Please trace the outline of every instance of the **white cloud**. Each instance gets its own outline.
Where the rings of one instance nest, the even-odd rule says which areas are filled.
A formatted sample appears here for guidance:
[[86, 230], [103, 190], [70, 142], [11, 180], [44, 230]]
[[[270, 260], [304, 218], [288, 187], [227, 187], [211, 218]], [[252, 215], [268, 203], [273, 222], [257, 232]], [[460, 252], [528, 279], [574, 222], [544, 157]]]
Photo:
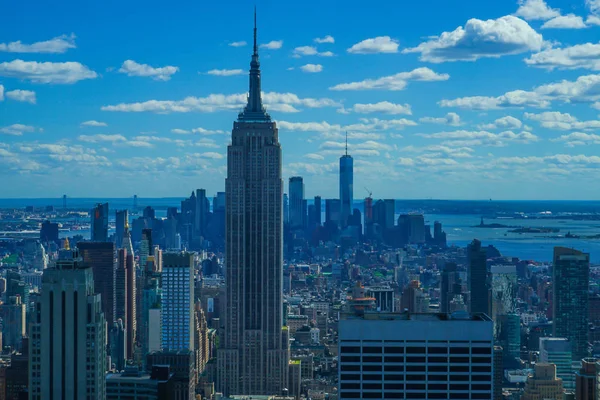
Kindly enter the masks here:
[[199, 155], [201, 158], [214, 159], [223, 159], [224, 157], [222, 154], [214, 152], [204, 152], [206, 153], [202, 153]]
[[580, 121], [575, 117], [568, 113], [554, 112], [544, 112], [539, 114], [529, 113], [524, 114], [525, 118], [539, 122], [542, 127], [550, 129], [565, 130], [575, 130], [600, 129], [600, 120]]
[[587, 25], [593, 25], [600, 26], [600, 17], [599, 17], [595, 15], [591, 15], [587, 17], [586, 22]]
[[542, 98], [537, 93], [520, 90], [508, 92], [501, 96], [496, 97], [476, 96], [460, 98], [452, 100], [443, 100], [439, 102], [441, 107], [454, 107], [466, 109], [483, 110], [497, 109], [511, 107], [526, 107], [547, 108], [551, 103], [547, 100]]
[[460, 116], [455, 113], [451, 112], [447, 113], [445, 117], [438, 118], [432, 117], [424, 117], [419, 119], [420, 122], [427, 123], [444, 124], [452, 126], [459, 126], [461, 123]]
[[17, 41], [9, 43], [0, 43], [0, 52], [23, 53], [64, 53], [69, 49], [76, 48], [75, 41], [75, 34], [69, 35], [62, 35], [46, 41], [31, 43], [33, 44], [23, 44], [21, 41]]
[[300, 69], [304, 72], [311, 73], [315, 73], [322, 72], [323, 68], [324, 67], [320, 64], [307, 64], [300, 67]]
[[269, 49], [271, 50], [275, 50], [280, 49], [283, 45], [283, 40], [278, 40], [280, 41], [271, 41], [265, 44], [261, 44], [260, 47], [261, 48]]
[[[277, 121], [278, 127], [283, 131], [319, 132], [323, 135], [335, 135], [330, 137], [341, 138], [340, 132], [348, 132], [348, 138], [376, 138], [380, 135], [374, 135], [370, 132], [377, 131], [395, 130], [402, 129], [407, 126], [416, 126], [415, 122], [404, 118], [388, 120], [381, 120], [377, 118], [361, 118], [359, 123], [351, 124], [347, 125], [331, 124], [325, 121], [319, 122], [299, 122]], [[360, 131], [363, 134], [359, 135]]]
[[228, 76], [241, 75], [245, 72], [241, 69], [212, 69], [207, 72], [208, 75], [223, 76]]
[[78, 136], [78, 140], [83, 142], [90, 143], [113, 142], [111, 143], [120, 142], [124, 142], [128, 140], [122, 135], [118, 134], [96, 134], [94, 135], [82, 135]]
[[36, 94], [34, 91], [24, 90], [13, 90], [5, 93], [7, 98], [17, 101], [22, 102], [27, 102], [33, 104], [37, 103], [36, 102]]
[[380, 37], [370, 38], [355, 44], [347, 49], [347, 53], [360, 54], [393, 53], [397, 53], [399, 45], [398, 41], [393, 39], [388, 36], [382, 36]]
[[107, 125], [106, 123], [97, 121], [95, 120], [90, 120], [88, 121], [83, 122], [79, 125], [83, 126], [100, 127], [106, 127]]
[[16, 136], [20, 136], [24, 133], [36, 132], [35, 131], [35, 127], [21, 124], [14, 124], [12, 125], [0, 128], [0, 133], [3, 133], [9, 135]]
[[316, 48], [312, 46], [299, 46], [301, 47], [296, 47], [293, 52], [293, 57], [295, 58], [299, 58], [303, 56], [311, 56], [313, 55], [325, 57], [330, 57], [335, 55], [330, 51], [322, 52], [318, 52]]
[[0, 84], [0, 101], [3, 101], [4, 99], [4, 86]]
[[600, 0], [586, 0], [586, 5], [590, 11], [591, 13], [596, 14], [600, 13]]
[[596, 102], [592, 104], [591, 107], [595, 109], [600, 110], [600, 102]]
[[335, 38], [330, 35], [326, 35], [325, 37], [321, 38], [315, 38], [313, 42], [321, 44], [326, 43], [335, 43]]
[[587, 27], [582, 18], [582, 17], [572, 14], [562, 16], [558, 16], [546, 22], [542, 25], [541, 29], [583, 29]]
[[485, 124], [479, 127], [482, 129], [519, 129], [523, 126], [522, 122], [518, 119], [514, 117], [510, 116], [506, 116], [496, 119], [492, 124]]
[[228, 44], [229, 46], [234, 47], [242, 47], [247, 45], [247, 42], [245, 41], [235, 41], [237, 42], [232, 42]]
[[125, 60], [118, 72], [127, 74], [129, 76], [150, 77], [154, 80], [162, 81], [166, 81], [170, 80], [172, 75], [179, 71], [179, 67], [171, 66], [160, 67], [156, 68], [146, 64], [140, 64], [132, 60]]
[[449, 75], [444, 73], [439, 74], [430, 69], [425, 67], [421, 67], [409, 72], [403, 72], [393, 75], [382, 77], [375, 79], [367, 79], [362, 81], [339, 84], [329, 88], [331, 90], [335, 90], [339, 91], [346, 90], [364, 90], [375, 89], [395, 91], [404, 89], [407, 85], [409, 81], [444, 81], [449, 79]]
[[131, 140], [124, 142], [120, 142], [121, 145], [129, 147], [144, 148], [150, 148], [154, 147], [153, 144], [143, 141]]
[[189, 130], [179, 129], [178, 128], [172, 129], [171, 128], [171, 133], [184, 135], [189, 134], [197, 133], [203, 135], [224, 134], [228, 133], [222, 130], [210, 130], [200, 127]]
[[[247, 100], [247, 93], [239, 93], [230, 95], [216, 94], [212, 94], [206, 97], [188, 97], [182, 100], [149, 100], [144, 102], [132, 103], [123, 103], [115, 105], [109, 105], [101, 107], [102, 111], [134, 112], [152, 112], [157, 113], [192, 112], [203, 112], [207, 113], [225, 110], [238, 110], [246, 104]], [[263, 100], [268, 108], [278, 108], [282, 111], [286, 111], [286, 108], [281, 106], [301, 106], [309, 108], [334, 107], [341, 106], [338, 102], [328, 98], [301, 98], [292, 93], [267, 92], [263, 94]]]
[[556, 142], [565, 142], [566, 147], [573, 147], [581, 145], [600, 144], [600, 135], [596, 134], [592, 134], [581, 132], [572, 132], [574, 133], [567, 134], [551, 140], [551, 141]]
[[443, 32], [440, 36], [423, 43], [416, 47], [403, 50], [403, 53], [421, 53], [420, 60], [437, 63], [452, 61], [474, 61], [480, 58], [489, 57], [497, 58], [506, 55], [517, 54], [530, 51], [540, 51], [544, 42], [542, 36], [530, 27], [528, 23], [521, 19], [513, 16], [505, 16], [500, 18], [487, 20], [471, 19], [466, 23], [465, 27], [459, 27], [451, 32]]
[[563, 48], [551, 48], [538, 53], [534, 54], [529, 58], [525, 59], [526, 64], [532, 66], [551, 70], [556, 68], [561, 69], [576, 69], [580, 68], [600, 71], [600, 44], [585, 43]]
[[512, 131], [505, 131], [497, 134], [486, 131], [473, 131], [459, 130], [457, 131], [451, 131], [428, 134], [420, 133], [416, 135], [429, 139], [438, 139], [447, 140], [441, 145], [462, 147], [469, 146], [483, 145], [490, 146], [505, 146], [508, 142], [529, 143], [539, 141], [539, 137], [529, 132], [524, 131], [516, 134]]
[[351, 108], [347, 110], [348, 112], [352, 111], [353, 112], [362, 114], [375, 113], [381, 113], [394, 115], [401, 114], [408, 115], [412, 115], [411, 106], [408, 104], [399, 104], [393, 103], [386, 101], [375, 103], [359, 104], [361, 103], [356, 104]]
[[309, 159], [318, 160], [324, 160], [324, 156], [323, 156], [319, 154], [313, 153], [308, 153], [310, 154], [305, 154], [304, 157]]
[[519, 7], [515, 15], [523, 18], [527, 20], [546, 20], [554, 18], [560, 16], [560, 10], [550, 8], [544, 0], [519, 0]]
[[93, 79], [97, 77], [96, 73], [78, 62], [47, 62], [25, 61], [19, 59], [9, 62], [0, 63], [0, 76], [8, 77], [31, 81], [35, 83], [66, 84], [71, 84], [86, 79]]

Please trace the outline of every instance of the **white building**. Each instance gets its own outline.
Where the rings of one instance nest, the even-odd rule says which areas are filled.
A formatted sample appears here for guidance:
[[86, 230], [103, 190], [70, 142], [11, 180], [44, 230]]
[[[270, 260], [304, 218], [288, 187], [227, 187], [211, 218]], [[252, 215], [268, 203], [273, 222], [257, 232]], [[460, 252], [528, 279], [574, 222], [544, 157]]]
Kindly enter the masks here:
[[346, 316], [339, 323], [339, 399], [423, 399], [491, 399], [493, 391], [493, 324], [490, 318], [484, 315], [469, 316], [466, 312], [449, 316], [445, 314], [413, 314], [367, 313], [362, 316]]
[[162, 285], [161, 346], [164, 351], [194, 350], [193, 334], [194, 324], [193, 303], [194, 285], [194, 270], [193, 253], [163, 253]]

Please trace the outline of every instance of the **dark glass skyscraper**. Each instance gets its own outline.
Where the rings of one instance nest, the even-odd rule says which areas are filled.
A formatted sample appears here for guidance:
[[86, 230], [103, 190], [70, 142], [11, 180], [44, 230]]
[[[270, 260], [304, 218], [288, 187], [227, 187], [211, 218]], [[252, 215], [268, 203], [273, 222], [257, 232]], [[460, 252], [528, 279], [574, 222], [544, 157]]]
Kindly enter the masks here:
[[129, 224], [128, 219], [128, 210], [117, 210], [115, 216], [115, 242], [119, 247], [122, 244], [125, 230], [125, 226]]
[[486, 251], [483, 249], [479, 240], [475, 239], [467, 246], [468, 268], [468, 285], [470, 293], [470, 307], [469, 311], [472, 313], [484, 313], [489, 316], [491, 313], [491, 294], [488, 280]]
[[261, 95], [261, 78], [255, 24], [254, 37], [254, 50], [251, 63], [248, 103], [234, 124], [231, 143], [228, 147], [226, 189], [226, 306], [224, 334], [218, 350], [218, 372], [217, 387], [225, 396], [239, 394], [265, 395], [280, 394], [287, 387], [289, 356], [287, 330], [283, 326], [283, 303], [282, 292], [283, 270], [283, 219], [282, 205], [283, 189], [281, 151], [276, 124], [263, 107]]
[[303, 214], [304, 208], [304, 196], [305, 198], [303, 178], [299, 176], [289, 177], [289, 209], [290, 227], [293, 229], [303, 228], [305, 218]]
[[339, 159], [339, 194], [341, 205], [340, 225], [345, 228], [348, 224], [348, 217], [352, 214], [353, 208], [353, 158], [348, 154], [347, 143], [347, 137], [346, 140], [346, 153]]
[[106, 242], [108, 239], [108, 214], [109, 210], [108, 203], [101, 203], [97, 204], [95, 208], [91, 210], [91, 241]]
[[566, 338], [571, 342], [573, 359], [578, 361], [588, 356], [588, 316], [589, 304], [588, 291], [589, 287], [590, 261], [589, 254], [573, 249], [555, 246], [554, 251], [552, 275], [553, 283], [553, 336], [559, 338]]

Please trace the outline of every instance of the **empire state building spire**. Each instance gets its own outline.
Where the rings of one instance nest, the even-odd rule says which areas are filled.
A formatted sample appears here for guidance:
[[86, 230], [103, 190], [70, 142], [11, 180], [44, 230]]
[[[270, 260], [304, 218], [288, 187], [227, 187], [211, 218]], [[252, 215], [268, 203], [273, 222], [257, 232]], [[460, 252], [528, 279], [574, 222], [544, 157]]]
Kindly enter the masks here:
[[249, 90], [247, 104], [242, 112], [238, 116], [238, 121], [270, 121], [270, 117], [267, 113], [262, 103], [261, 92], [261, 77], [259, 57], [258, 53], [257, 36], [256, 9], [255, 7], [254, 16], [254, 41], [253, 52], [250, 65], [249, 82]]

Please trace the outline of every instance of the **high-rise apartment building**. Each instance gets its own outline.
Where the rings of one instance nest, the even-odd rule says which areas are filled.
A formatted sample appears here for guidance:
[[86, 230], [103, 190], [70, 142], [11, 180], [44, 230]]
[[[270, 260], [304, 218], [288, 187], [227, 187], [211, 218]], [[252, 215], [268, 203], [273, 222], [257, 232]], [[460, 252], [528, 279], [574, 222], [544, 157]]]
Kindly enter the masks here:
[[1, 341], [2, 347], [10, 347], [15, 350], [20, 349], [21, 347], [21, 342], [26, 333], [26, 305], [22, 303], [21, 297], [17, 295], [18, 296], [10, 296], [5, 303], [0, 304], [0, 314], [2, 326], [2, 336]]
[[475, 238], [467, 248], [468, 270], [468, 285], [470, 293], [470, 306], [469, 311], [472, 313], [484, 313], [487, 315], [491, 315], [491, 307], [490, 303], [491, 297], [488, 279], [486, 250], [481, 246], [481, 242]]
[[94, 292], [94, 275], [92, 270], [75, 251], [72, 258], [59, 259], [54, 267], [44, 270], [41, 298], [35, 305], [35, 311], [31, 327], [30, 350], [30, 400], [52, 399], [87, 399], [100, 400], [105, 398], [106, 346], [106, 321], [102, 312], [101, 295]]
[[341, 204], [341, 226], [345, 228], [348, 224], [348, 219], [352, 213], [353, 209], [353, 158], [348, 154], [347, 133], [346, 134], [346, 151], [344, 155], [339, 158], [339, 196]]
[[91, 240], [99, 242], [108, 242], [108, 216], [109, 210], [108, 203], [98, 203], [95, 208], [91, 210], [91, 227], [90, 225], [91, 233]]
[[598, 359], [594, 358], [586, 358], [582, 360], [582, 366], [579, 371], [577, 371], [575, 375], [576, 383], [575, 398], [578, 400], [597, 400], [598, 382], [598, 376], [600, 364], [598, 364]]
[[226, 395], [241, 394], [253, 395], [280, 394], [287, 387], [289, 354], [287, 332], [283, 326], [283, 303], [282, 292], [283, 270], [283, 223], [282, 203], [283, 189], [281, 151], [276, 123], [272, 121], [262, 104], [260, 67], [256, 37], [256, 22], [255, 18], [254, 45], [250, 71], [250, 85], [247, 104], [234, 123], [232, 135], [232, 143], [228, 146], [226, 190], [227, 207], [226, 224], [226, 312], [224, 318], [224, 337], [219, 341], [217, 389]]
[[182, 350], [194, 350], [193, 334], [194, 320], [193, 308], [194, 282], [194, 256], [190, 253], [164, 253], [163, 258], [162, 283], [162, 292], [161, 303], [162, 307], [161, 324], [161, 346], [164, 351], [176, 352]]
[[552, 272], [552, 283], [553, 330], [553, 336], [567, 338], [571, 342], [573, 351], [573, 360], [578, 361], [588, 356], [588, 327], [589, 289], [590, 259], [589, 254], [573, 249], [562, 247], [555, 247]]
[[313, 205], [314, 203], [315, 222], [317, 226], [321, 226], [322, 224], [322, 200], [321, 196], [315, 196]]
[[305, 188], [304, 187], [303, 178], [298, 176], [289, 178], [289, 209], [290, 227], [293, 229], [303, 228], [305, 217], [303, 213], [304, 205]]
[[124, 236], [125, 228], [129, 225], [129, 221], [128, 210], [124, 209], [125, 210], [117, 210], [115, 216], [115, 232], [114, 236], [115, 240], [114, 240], [117, 246], [121, 246]]
[[114, 242], [79, 242], [77, 245], [80, 255], [85, 263], [91, 267], [93, 271], [95, 291], [101, 295], [102, 307], [106, 319], [111, 326], [114, 321], [114, 317], [116, 310], [115, 295], [115, 285], [117, 262], [117, 254]]
[[493, 325], [491, 319], [483, 314], [473, 316], [463, 313], [453, 315], [441, 314], [400, 314], [365, 312], [363, 316], [347, 315], [339, 321], [339, 399], [491, 399], [493, 391]]

